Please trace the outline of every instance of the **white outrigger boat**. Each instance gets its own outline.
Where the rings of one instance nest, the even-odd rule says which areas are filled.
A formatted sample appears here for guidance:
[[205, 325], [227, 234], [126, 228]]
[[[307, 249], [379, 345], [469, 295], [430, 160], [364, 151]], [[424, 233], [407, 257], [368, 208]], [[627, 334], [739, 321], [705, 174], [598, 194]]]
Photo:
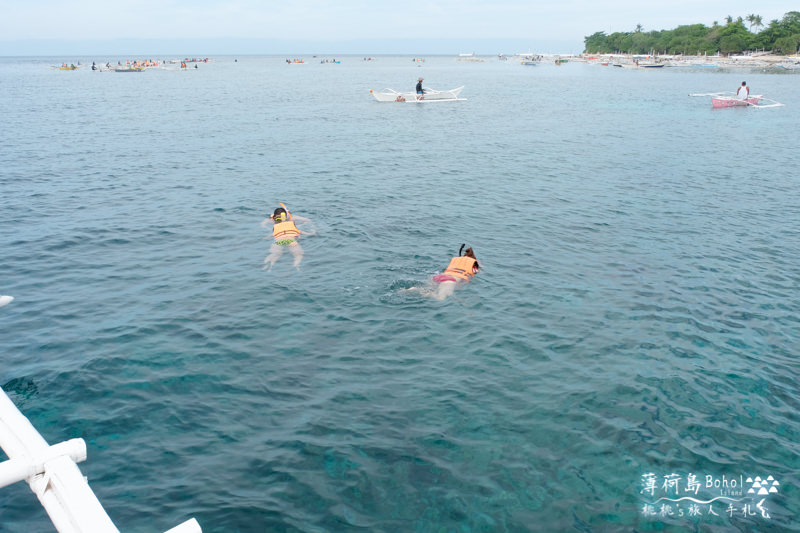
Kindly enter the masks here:
[[370, 90], [370, 92], [378, 102], [400, 102], [421, 103], [454, 101], [463, 101], [467, 99], [459, 97], [459, 93], [463, 90], [463, 86], [451, 90], [441, 91], [426, 88], [424, 94], [418, 95], [414, 92], [399, 92], [392, 89], [385, 89], [381, 92]]

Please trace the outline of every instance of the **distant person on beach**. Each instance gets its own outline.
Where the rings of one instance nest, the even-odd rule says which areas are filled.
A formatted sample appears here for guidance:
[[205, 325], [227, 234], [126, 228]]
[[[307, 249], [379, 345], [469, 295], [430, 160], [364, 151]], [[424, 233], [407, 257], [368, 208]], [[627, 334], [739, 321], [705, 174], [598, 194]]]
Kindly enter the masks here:
[[270, 248], [270, 253], [264, 260], [264, 269], [270, 271], [277, 260], [283, 255], [284, 249], [288, 248], [294, 259], [293, 267], [298, 270], [303, 257], [303, 251], [297, 240], [301, 234], [310, 236], [316, 234], [315, 230], [308, 232], [300, 230], [295, 223], [311, 224], [311, 221], [307, 218], [289, 213], [284, 204], [275, 209], [274, 213], [260, 223], [263, 228], [267, 228], [268, 224], [272, 224], [272, 235], [274, 242]]
[[424, 90], [422, 86], [423, 78], [419, 76], [418, 80], [418, 84], [417, 82], [416, 89], [417, 99], [423, 99], [424, 97]]
[[433, 298], [437, 300], [443, 300], [454, 293], [457, 286], [468, 282], [479, 270], [479, 265], [472, 248], [468, 248], [464, 251], [464, 243], [462, 245], [458, 256], [452, 258], [448, 266], [443, 273], [433, 276], [431, 280], [432, 285], [425, 287], [412, 287], [402, 290], [409, 292], [417, 292], [424, 296]]
[[737, 97], [742, 100], [744, 100], [748, 98], [749, 94], [749, 87], [747, 87], [746, 83], [744, 80], [739, 88], [738, 87], [737, 93]]

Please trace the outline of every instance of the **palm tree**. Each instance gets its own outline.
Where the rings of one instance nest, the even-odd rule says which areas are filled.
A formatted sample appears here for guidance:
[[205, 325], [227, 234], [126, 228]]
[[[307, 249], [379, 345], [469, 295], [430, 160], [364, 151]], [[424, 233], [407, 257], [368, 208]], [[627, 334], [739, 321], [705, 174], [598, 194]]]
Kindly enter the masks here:
[[750, 14], [745, 17], [745, 19], [749, 24], [751, 32], [752, 30], [752, 29], [756, 15], [752, 14]]
[[727, 24], [731, 24], [733, 21], [733, 20], [732, 16], [728, 15], [725, 19]]
[[641, 24], [637, 24], [635, 28], [635, 33], [640, 33], [643, 31], [643, 27]]
[[753, 22], [753, 27], [754, 25], [757, 29], [763, 27], [763, 21], [761, 16], [759, 15], [755, 15]]

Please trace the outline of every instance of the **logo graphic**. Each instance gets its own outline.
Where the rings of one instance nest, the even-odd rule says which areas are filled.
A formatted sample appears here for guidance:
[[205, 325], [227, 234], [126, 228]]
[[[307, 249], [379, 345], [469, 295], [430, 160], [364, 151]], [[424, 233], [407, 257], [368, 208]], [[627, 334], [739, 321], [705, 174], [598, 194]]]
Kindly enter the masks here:
[[752, 478], [748, 477], [746, 481], [748, 483], [752, 483], [752, 487], [747, 492], [748, 494], [767, 495], [771, 493], [777, 493], [780, 483], [770, 475], [765, 481], [760, 477], [756, 477], [754, 481]]
[[726, 516], [730, 519], [758, 517], [765, 520], [771, 519], [768, 508], [765, 503], [773, 495], [778, 495], [781, 484], [771, 474], [764, 478], [760, 476], [745, 478], [744, 474], [734, 475], [727, 472], [721, 476], [696, 473], [689, 473], [685, 476], [675, 472], [665, 475], [659, 475], [651, 472], [642, 475], [640, 485], [641, 513], [644, 517], [656, 520], [662, 520], [686, 518], [696, 521], [706, 519], [711, 520], [715, 517]]

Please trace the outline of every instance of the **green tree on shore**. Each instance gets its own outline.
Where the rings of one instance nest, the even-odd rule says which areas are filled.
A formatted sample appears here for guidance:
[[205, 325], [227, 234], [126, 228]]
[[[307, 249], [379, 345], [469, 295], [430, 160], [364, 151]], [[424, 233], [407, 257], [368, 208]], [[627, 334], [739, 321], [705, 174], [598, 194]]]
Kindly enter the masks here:
[[719, 48], [720, 52], [724, 54], [736, 54], [749, 49], [751, 35], [745, 26], [741, 17], [739, 17], [733, 22], [729, 23], [720, 31]]
[[[646, 54], [653, 50], [673, 54], [714, 54], [718, 52], [725, 54], [736, 54], [751, 50], [762, 49], [785, 54], [795, 54], [800, 48], [800, 11], [790, 11], [779, 20], [773, 20], [765, 27], [761, 15], [750, 14], [743, 18], [725, 17], [725, 25], [719, 25], [716, 20], [711, 27], [700, 24], [679, 26], [672, 30], [665, 30], [644, 32], [641, 24], [637, 24], [633, 32], [616, 32], [609, 34], [598, 32], [584, 38], [586, 53], [615, 53]], [[752, 29], [765, 28], [758, 33], [752, 33]], [[749, 23], [749, 29], [745, 24], [745, 20]]]

